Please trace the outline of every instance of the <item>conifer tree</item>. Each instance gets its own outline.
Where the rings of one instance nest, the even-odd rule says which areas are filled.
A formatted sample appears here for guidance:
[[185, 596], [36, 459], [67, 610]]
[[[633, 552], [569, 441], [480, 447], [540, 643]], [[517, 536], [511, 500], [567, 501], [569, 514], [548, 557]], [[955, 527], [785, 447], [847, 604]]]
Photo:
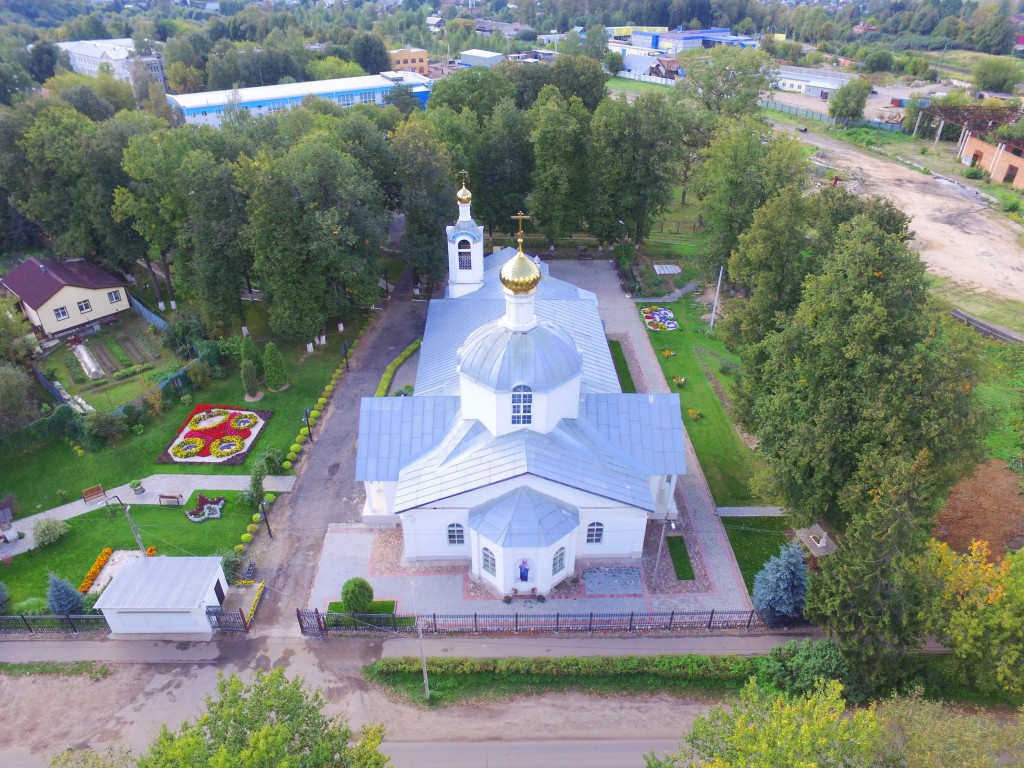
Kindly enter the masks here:
[[802, 617], [806, 597], [807, 569], [801, 545], [797, 543], [780, 546], [779, 555], [772, 557], [755, 577], [752, 600], [755, 608], [769, 626], [774, 626], [788, 619], [798, 619]]
[[258, 350], [251, 336], [244, 336], [240, 345], [240, 360], [243, 365], [245, 361], [249, 361], [253, 364], [257, 377], [261, 376], [263, 372], [262, 360]]
[[256, 397], [259, 393], [259, 381], [255, 366], [251, 360], [243, 360], [241, 367], [241, 375], [247, 397]]
[[286, 365], [282, 354], [273, 342], [268, 342], [265, 346], [263, 352], [263, 363], [264, 377], [267, 388], [272, 391], [277, 391], [286, 387], [288, 383]]
[[57, 615], [67, 615], [77, 613], [81, 611], [84, 596], [68, 582], [53, 573], [49, 573], [48, 606], [51, 613]]

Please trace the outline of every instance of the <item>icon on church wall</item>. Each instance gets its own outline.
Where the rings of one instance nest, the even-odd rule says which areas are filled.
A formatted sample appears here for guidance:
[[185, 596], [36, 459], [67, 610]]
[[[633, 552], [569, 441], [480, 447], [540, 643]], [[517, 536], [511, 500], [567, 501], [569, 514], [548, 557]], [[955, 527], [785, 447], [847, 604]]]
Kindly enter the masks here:
[[519, 565], [519, 580], [522, 582], [529, 582], [529, 561], [524, 558]]

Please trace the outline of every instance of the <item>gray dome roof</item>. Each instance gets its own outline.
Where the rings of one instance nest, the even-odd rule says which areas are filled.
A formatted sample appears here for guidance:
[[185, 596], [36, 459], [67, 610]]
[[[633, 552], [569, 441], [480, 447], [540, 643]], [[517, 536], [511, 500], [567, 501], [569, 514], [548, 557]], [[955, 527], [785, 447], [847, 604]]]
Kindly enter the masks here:
[[528, 331], [513, 331], [500, 322], [475, 330], [467, 339], [460, 354], [460, 374], [495, 391], [509, 392], [515, 385], [527, 385], [537, 392], [550, 390], [581, 374], [581, 360], [571, 336], [561, 329], [554, 326], [539, 324]]

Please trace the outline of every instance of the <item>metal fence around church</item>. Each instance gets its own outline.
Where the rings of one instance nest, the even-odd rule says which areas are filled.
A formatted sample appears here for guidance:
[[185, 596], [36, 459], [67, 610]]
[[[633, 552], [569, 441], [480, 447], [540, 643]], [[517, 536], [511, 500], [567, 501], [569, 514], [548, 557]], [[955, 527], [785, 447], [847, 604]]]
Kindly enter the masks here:
[[413, 633], [419, 628], [430, 634], [507, 634], [525, 633], [536, 634], [571, 633], [652, 632], [699, 633], [716, 630], [762, 630], [766, 626], [756, 611], [694, 611], [598, 613], [578, 612], [535, 613], [531, 612], [443, 614], [439, 613], [403, 614], [349, 614], [296, 609], [297, 618], [302, 635], [325, 637], [332, 635], [371, 632], [401, 634]]

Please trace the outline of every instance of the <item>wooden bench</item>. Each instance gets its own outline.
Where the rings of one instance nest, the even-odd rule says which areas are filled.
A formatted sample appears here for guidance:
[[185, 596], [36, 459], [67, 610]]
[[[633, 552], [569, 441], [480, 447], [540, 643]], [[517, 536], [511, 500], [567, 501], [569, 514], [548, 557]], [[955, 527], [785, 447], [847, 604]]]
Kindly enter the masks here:
[[101, 484], [82, 490], [82, 498], [88, 505], [98, 501], [106, 501], [106, 494]]
[[159, 505], [175, 505], [179, 506], [184, 504], [184, 497], [180, 494], [159, 494]]

